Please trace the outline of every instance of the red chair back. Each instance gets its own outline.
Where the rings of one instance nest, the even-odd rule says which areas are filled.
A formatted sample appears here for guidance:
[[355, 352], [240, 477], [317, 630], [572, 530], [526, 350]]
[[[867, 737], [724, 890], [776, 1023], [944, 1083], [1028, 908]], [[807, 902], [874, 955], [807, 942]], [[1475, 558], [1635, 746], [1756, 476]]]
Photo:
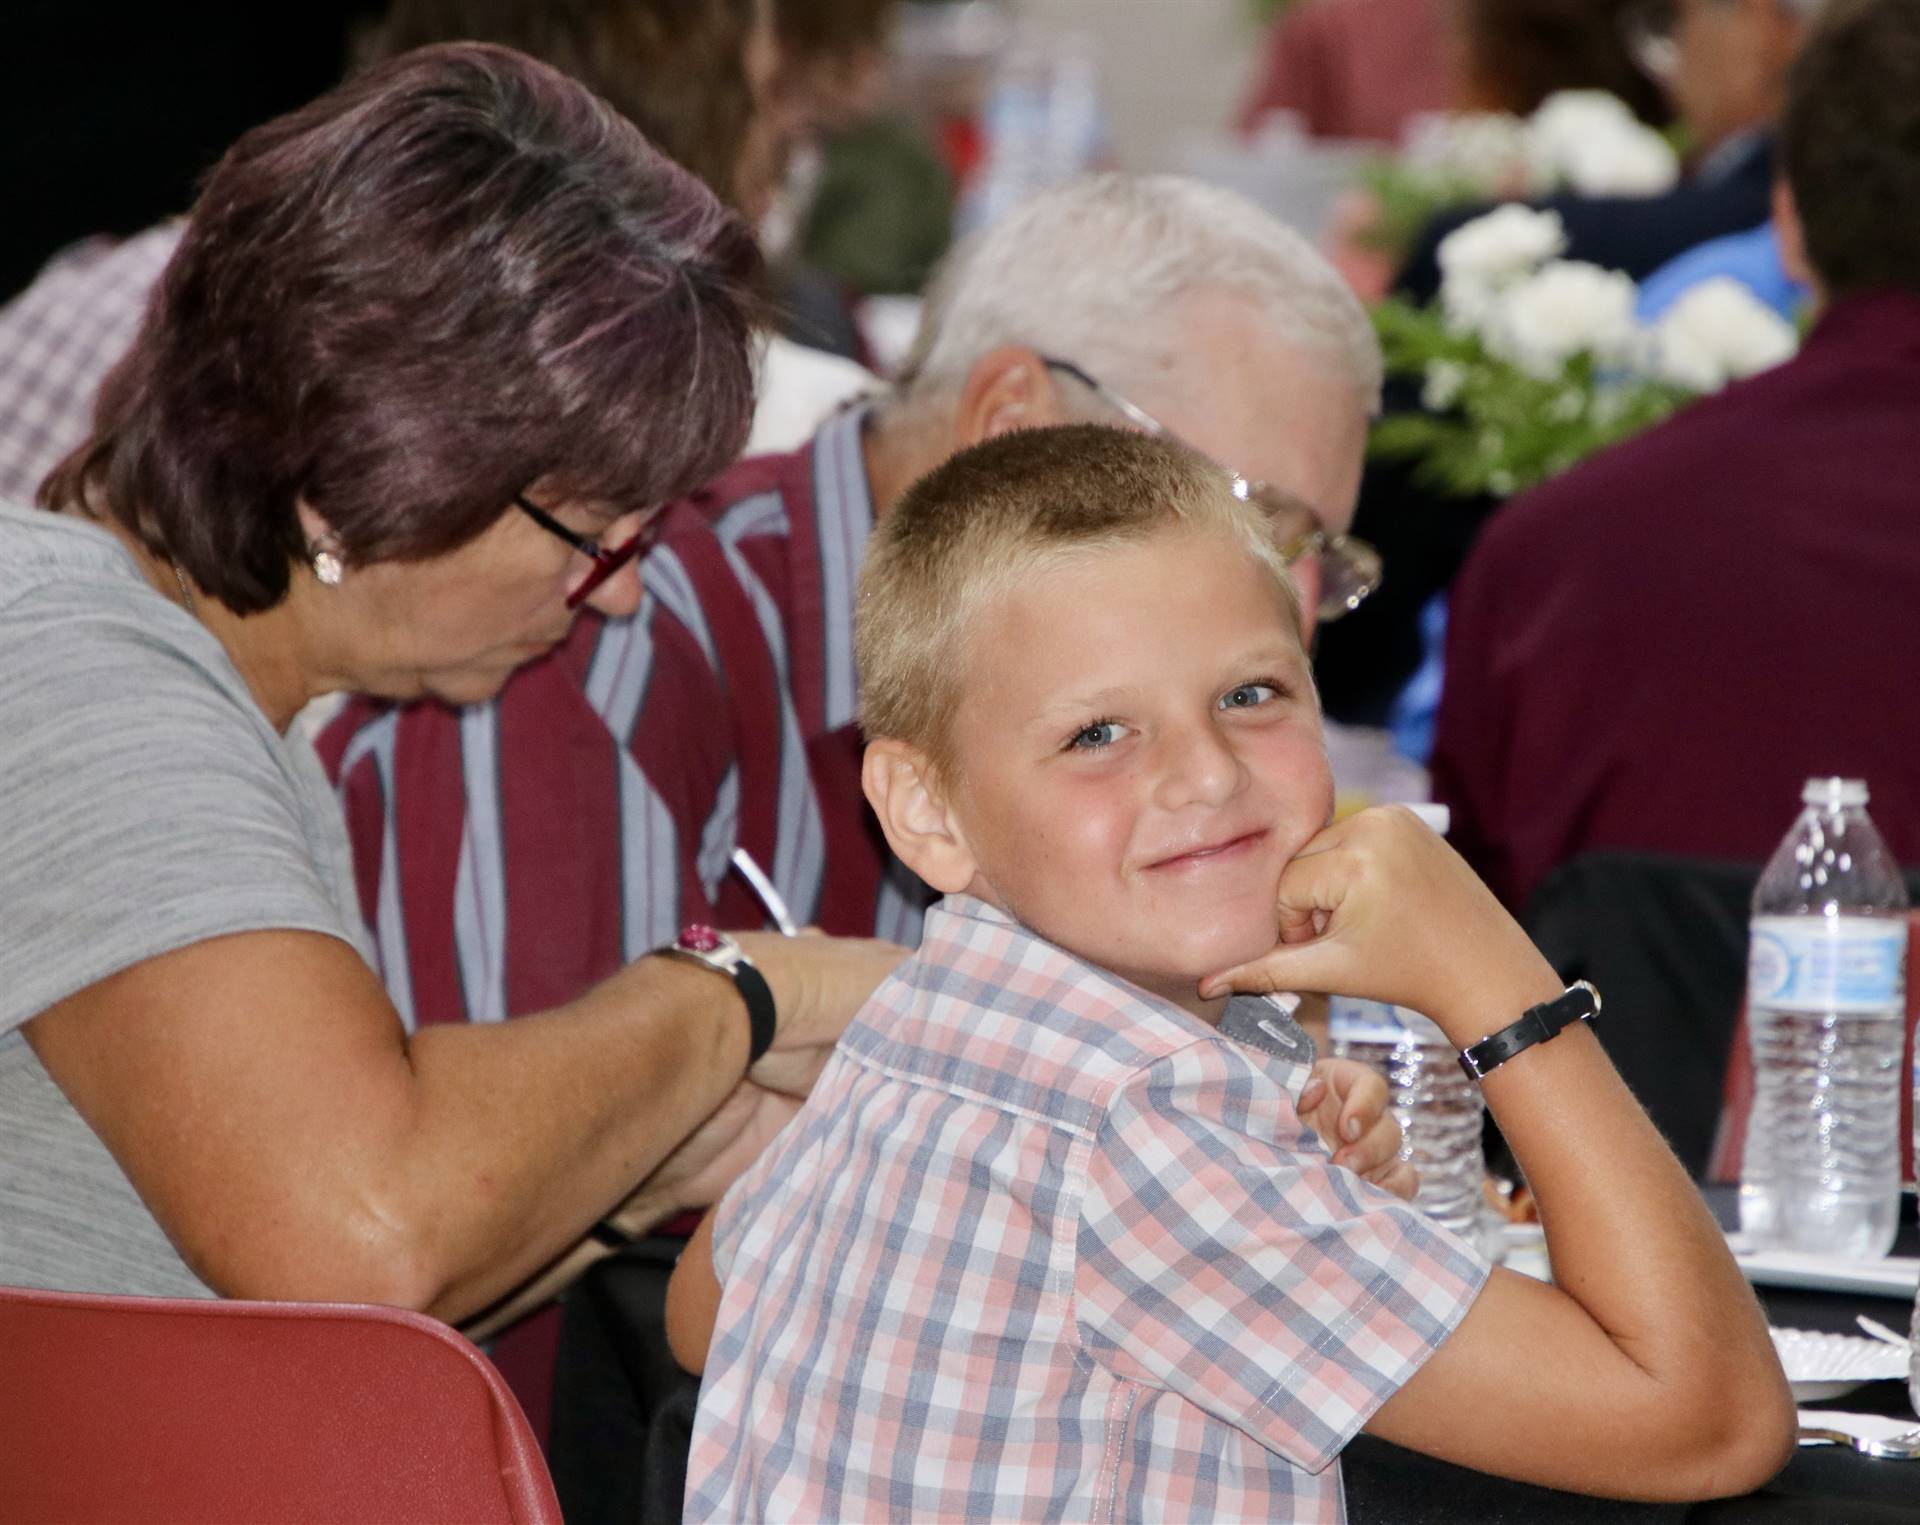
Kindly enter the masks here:
[[474, 1345], [426, 1316], [375, 1306], [152, 1299], [0, 1288], [0, 1522], [257, 1522], [296, 1521], [558, 1525], [561, 1517], [547, 1470], [524, 1416], [499, 1375]]

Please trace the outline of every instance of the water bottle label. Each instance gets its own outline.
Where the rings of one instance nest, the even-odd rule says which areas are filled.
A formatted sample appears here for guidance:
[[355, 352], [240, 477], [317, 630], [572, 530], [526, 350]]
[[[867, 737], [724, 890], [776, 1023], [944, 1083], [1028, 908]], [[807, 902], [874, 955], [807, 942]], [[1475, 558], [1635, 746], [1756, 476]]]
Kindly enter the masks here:
[[1767, 916], [1755, 918], [1751, 925], [1748, 972], [1749, 1006], [1808, 1012], [1871, 1012], [1904, 1009], [1907, 926], [1903, 918]]
[[1443, 1032], [1427, 1017], [1411, 1010], [1372, 1000], [1332, 995], [1329, 999], [1329, 1037], [1335, 1042], [1400, 1044], [1404, 1042], [1431, 1043], [1451, 1046]]

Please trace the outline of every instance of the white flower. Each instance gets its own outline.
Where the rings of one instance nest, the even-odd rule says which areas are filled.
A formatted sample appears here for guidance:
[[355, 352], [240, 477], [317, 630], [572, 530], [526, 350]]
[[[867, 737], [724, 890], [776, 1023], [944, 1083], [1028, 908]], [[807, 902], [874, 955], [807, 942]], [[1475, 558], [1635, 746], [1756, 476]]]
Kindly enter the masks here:
[[1716, 276], [1687, 290], [1653, 328], [1648, 343], [1650, 368], [1662, 379], [1698, 392], [1710, 392], [1789, 359], [1799, 347], [1796, 330], [1732, 277]]
[[1595, 196], [1652, 195], [1671, 189], [1678, 179], [1679, 165], [1671, 147], [1661, 135], [1638, 120], [1620, 99], [1602, 90], [1563, 91], [1550, 96], [1527, 122], [1528, 156], [1540, 185], [1564, 185], [1580, 194]]
[[1451, 327], [1458, 331], [1478, 331], [1484, 326], [1502, 289], [1563, 251], [1567, 241], [1559, 215], [1510, 203], [1459, 227], [1440, 242], [1436, 253], [1441, 272], [1441, 305]]
[[1633, 316], [1637, 290], [1629, 276], [1584, 262], [1554, 261], [1502, 291], [1487, 319], [1482, 336], [1489, 352], [1544, 380], [1558, 376], [1571, 358], [1585, 351], [1602, 365], [1617, 363], [1633, 350], [1637, 334]]
[[1635, 120], [1607, 135], [1597, 135], [1570, 147], [1562, 162], [1563, 179], [1572, 190], [1587, 196], [1647, 196], [1661, 194], [1672, 189], [1679, 179], [1679, 162], [1669, 143], [1658, 133]]
[[1476, 187], [1488, 197], [1510, 194], [1528, 181], [1528, 139], [1526, 123], [1509, 113], [1423, 113], [1414, 118], [1407, 131], [1402, 157], [1408, 166], [1427, 177]]
[[1446, 236], [1438, 246], [1437, 257], [1443, 278], [1461, 277], [1495, 283], [1532, 270], [1566, 249], [1566, 235], [1558, 213], [1537, 211], [1518, 204], [1508, 204], [1463, 225]]
[[1436, 359], [1425, 366], [1422, 394], [1422, 405], [1430, 411], [1443, 413], [1458, 400], [1466, 378], [1466, 367], [1457, 362]]

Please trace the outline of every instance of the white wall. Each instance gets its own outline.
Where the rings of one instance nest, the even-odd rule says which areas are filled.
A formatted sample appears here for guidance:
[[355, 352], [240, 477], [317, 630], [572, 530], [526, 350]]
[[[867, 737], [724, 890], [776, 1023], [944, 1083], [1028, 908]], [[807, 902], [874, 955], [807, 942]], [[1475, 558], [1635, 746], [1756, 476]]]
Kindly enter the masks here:
[[1015, 0], [1016, 13], [1037, 27], [1085, 34], [1093, 50], [1112, 123], [1116, 157], [1123, 168], [1146, 170], [1178, 168], [1177, 135], [1183, 129], [1224, 127], [1238, 104], [1257, 59], [1259, 34], [1245, 0]]

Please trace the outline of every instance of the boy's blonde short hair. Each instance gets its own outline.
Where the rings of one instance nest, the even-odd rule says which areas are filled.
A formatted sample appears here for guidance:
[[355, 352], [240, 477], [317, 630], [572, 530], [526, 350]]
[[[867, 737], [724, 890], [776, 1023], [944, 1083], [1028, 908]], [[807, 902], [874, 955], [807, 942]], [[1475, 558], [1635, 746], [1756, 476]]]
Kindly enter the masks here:
[[1238, 536], [1251, 554], [1271, 571], [1287, 601], [1291, 629], [1300, 632], [1298, 594], [1264, 514], [1232, 492], [1232, 478], [1222, 467], [1176, 441], [1101, 425], [1077, 424], [1012, 432], [961, 451], [913, 485], [876, 529], [860, 579], [854, 638], [862, 688], [861, 717], [867, 736], [902, 740], [947, 765], [947, 723], [960, 699], [970, 624], [977, 613], [1024, 575], [1073, 553], [1137, 543], [1168, 527], [1218, 528]]

